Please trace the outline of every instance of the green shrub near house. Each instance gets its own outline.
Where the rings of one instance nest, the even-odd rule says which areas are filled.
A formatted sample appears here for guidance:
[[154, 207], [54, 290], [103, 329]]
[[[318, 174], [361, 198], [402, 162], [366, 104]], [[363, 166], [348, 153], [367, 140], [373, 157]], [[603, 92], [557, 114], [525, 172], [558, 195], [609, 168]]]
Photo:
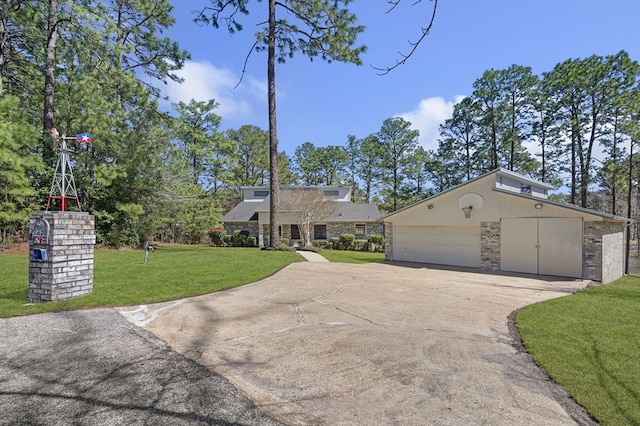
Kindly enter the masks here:
[[339, 249], [345, 250], [349, 250], [353, 244], [355, 240], [355, 235], [353, 234], [341, 234], [339, 238]]
[[328, 247], [329, 242], [326, 240], [316, 240], [312, 241], [312, 246], [314, 247], [323, 249]]
[[370, 239], [373, 244], [380, 245], [384, 245], [384, 236], [377, 234], [371, 234]]
[[210, 228], [207, 233], [211, 241], [211, 244], [216, 247], [220, 247], [224, 246], [225, 242], [225, 237], [226, 233], [224, 229], [225, 228]]
[[357, 251], [369, 251], [368, 249], [369, 245], [368, 240], [360, 239], [355, 239], [350, 248], [350, 250]]

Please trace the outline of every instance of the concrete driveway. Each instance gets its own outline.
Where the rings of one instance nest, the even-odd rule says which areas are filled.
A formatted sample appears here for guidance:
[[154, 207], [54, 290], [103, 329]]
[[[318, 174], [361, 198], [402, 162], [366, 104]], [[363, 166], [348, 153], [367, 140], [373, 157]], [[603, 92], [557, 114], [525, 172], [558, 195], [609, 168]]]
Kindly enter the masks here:
[[508, 326], [508, 316], [517, 308], [544, 300], [567, 295], [584, 288], [588, 282], [535, 277], [484, 274], [474, 271], [440, 269], [413, 264], [376, 264], [356, 265], [305, 262], [293, 264], [273, 276], [254, 284], [219, 293], [162, 304], [121, 309], [121, 313], [168, 343], [173, 349], [224, 376], [267, 414], [286, 424], [403, 424], [456, 425], [460, 424], [559, 425], [576, 423], [554, 396], [558, 391], [529, 359], [528, 355], [515, 350]]

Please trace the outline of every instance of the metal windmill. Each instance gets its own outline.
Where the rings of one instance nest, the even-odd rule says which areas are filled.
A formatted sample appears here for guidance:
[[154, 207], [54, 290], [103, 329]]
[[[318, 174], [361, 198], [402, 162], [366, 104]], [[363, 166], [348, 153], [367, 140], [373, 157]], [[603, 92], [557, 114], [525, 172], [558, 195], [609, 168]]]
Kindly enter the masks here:
[[91, 143], [91, 136], [89, 133], [79, 134], [74, 137], [60, 136], [57, 128], [50, 128], [50, 134], [54, 142], [59, 145], [60, 152], [56, 166], [50, 191], [46, 206], [46, 211], [48, 211], [53, 199], [59, 199], [61, 204], [61, 211], [66, 211], [67, 205], [67, 200], [75, 200], [79, 211], [81, 211], [71, 164], [69, 158], [69, 154], [67, 145], [67, 141], [71, 140], [80, 143]]

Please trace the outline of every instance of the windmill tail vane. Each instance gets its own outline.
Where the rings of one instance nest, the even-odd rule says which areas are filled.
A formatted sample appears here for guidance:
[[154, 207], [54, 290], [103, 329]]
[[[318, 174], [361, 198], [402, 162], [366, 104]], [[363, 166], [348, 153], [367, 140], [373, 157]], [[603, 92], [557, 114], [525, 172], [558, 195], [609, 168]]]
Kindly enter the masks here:
[[78, 134], [74, 137], [61, 136], [56, 128], [51, 128], [49, 132], [53, 142], [59, 144], [60, 152], [56, 165], [48, 199], [46, 206], [46, 211], [49, 211], [52, 200], [60, 200], [60, 211], [67, 211], [67, 200], [75, 200], [77, 205], [78, 211], [82, 211], [78, 197], [67, 145], [67, 141], [75, 141], [79, 143], [92, 143], [91, 133], [84, 133]]

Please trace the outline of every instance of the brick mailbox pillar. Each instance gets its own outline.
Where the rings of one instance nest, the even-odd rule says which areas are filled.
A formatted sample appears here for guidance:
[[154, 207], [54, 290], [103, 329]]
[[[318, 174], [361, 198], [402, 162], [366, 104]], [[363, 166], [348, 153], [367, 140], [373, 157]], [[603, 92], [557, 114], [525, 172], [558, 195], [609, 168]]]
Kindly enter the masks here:
[[93, 289], [93, 271], [95, 238], [94, 217], [84, 212], [42, 211], [30, 214], [29, 260], [29, 284], [28, 303], [55, 302], [91, 294]]

